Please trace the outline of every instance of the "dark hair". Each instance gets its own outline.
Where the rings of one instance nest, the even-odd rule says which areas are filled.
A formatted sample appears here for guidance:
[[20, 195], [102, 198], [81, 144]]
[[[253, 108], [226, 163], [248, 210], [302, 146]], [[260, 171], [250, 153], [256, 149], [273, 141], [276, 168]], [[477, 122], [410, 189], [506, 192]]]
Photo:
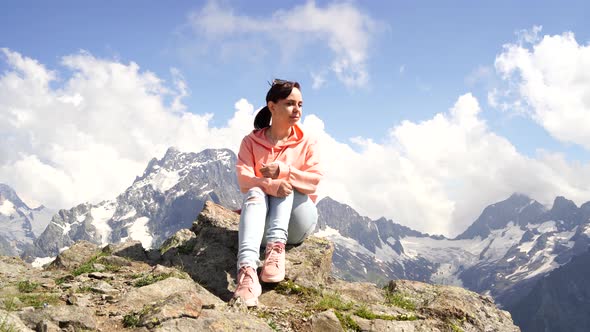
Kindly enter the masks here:
[[[271, 86], [266, 96], [266, 102], [272, 101], [276, 103], [280, 100], [287, 98], [291, 93], [294, 88], [301, 89], [298, 82], [287, 81], [283, 80], [275, 79], [271, 84]], [[259, 111], [255, 117], [254, 126], [256, 130], [262, 129], [270, 126], [271, 117], [271, 113], [267, 105]]]

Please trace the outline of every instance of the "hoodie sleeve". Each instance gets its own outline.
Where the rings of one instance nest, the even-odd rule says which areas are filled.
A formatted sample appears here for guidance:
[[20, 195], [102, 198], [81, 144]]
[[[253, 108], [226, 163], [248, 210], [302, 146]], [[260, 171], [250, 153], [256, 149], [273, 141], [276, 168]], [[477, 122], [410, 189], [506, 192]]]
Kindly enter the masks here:
[[314, 194], [320, 181], [323, 176], [320, 163], [317, 141], [312, 141], [308, 146], [305, 156], [305, 160], [303, 164], [299, 169], [291, 165], [288, 168], [284, 175], [280, 176], [279, 178], [284, 177], [288, 177], [290, 183], [303, 194]]
[[268, 178], [260, 177], [256, 176], [254, 155], [252, 147], [253, 142], [246, 136], [242, 141], [240, 147], [237, 164], [236, 166], [238, 183], [240, 187], [241, 192], [246, 193], [250, 188], [259, 187], [266, 193], [270, 195], [276, 196], [280, 182], [279, 180], [275, 180]]

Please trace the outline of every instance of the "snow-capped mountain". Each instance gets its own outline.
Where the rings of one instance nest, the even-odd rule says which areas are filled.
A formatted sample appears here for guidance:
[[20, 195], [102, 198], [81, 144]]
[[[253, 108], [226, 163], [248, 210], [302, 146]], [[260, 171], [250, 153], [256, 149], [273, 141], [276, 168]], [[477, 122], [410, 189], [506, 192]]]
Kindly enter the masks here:
[[27, 206], [10, 186], [0, 183], [0, 254], [13, 256], [21, 254], [25, 250], [31, 247], [34, 241], [43, 231], [48, 224], [55, 211], [42, 206], [32, 209]]
[[327, 198], [318, 203], [320, 218], [318, 225], [318, 234], [332, 239], [336, 245], [334, 257], [335, 270], [344, 278], [377, 282], [394, 278], [407, 278], [429, 282], [456, 285], [493, 296], [499, 303], [506, 306], [526, 295], [537, 280], [552, 270], [570, 261], [573, 256], [586, 251], [590, 242], [590, 202], [579, 207], [562, 197], [557, 197], [550, 211], [537, 202], [523, 195], [515, 194], [506, 200], [487, 207], [482, 214], [465, 232], [454, 239], [420, 233], [383, 218], [374, 221], [360, 216], [350, 207]]
[[196, 153], [182, 153], [171, 147], [161, 160], [152, 159], [141, 177], [137, 177], [131, 186], [116, 198], [95, 204], [85, 203], [68, 210], [61, 210], [54, 216], [44, 232], [35, 242], [35, 250], [33, 255], [39, 257], [56, 255], [60, 249], [68, 247], [76, 241], [85, 240], [98, 244], [115, 243], [129, 239], [140, 240], [145, 248], [157, 247], [167, 238], [181, 228], [189, 228], [202, 208], [205, 201], [210, 200], [233, 209], [238, 209], [241, 202], [235, 171], [236, 156], [232, 151], [225, 149], [211, 149]]
[[530, 293], [523, 298], [507, 308], [511, 313], [514, 320], [519, 326], [523, 332], [550, 331], [555, 332], [587, 332], [590, 325], [590, 283], [587, 279], [590, 275], [590, 250], [573, 257], [571, 261], [548, 273], [544, 278], [540, 278], [535, 284]]

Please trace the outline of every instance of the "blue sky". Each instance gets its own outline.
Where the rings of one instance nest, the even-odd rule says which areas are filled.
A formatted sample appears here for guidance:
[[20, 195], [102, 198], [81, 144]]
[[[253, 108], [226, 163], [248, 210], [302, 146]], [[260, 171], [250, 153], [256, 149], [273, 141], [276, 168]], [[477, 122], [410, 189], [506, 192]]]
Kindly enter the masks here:
[[[586, 15], [590, 10], [587, 1], [498, 1], [494, 2], [454, 1], [286, 1], [275, 3], [256, 1], [177, 1], [173, 3], [136, 1], [81, 2], [77, 1], [36, 2], [8, 0], [0, 4], [0, 66], [5, 86], [16, 86], [10, 73], [20, 73], [22, 87], [36, 80], [33, 67], [53, 75], [39, 94], [21, 88], [18, 93], [0, 95], [0, 113], [11, 126], [0, 127], [15, 142], [1, 147], [0, 179], [31, 201], [57, 206], [109, 198], [124, 189], [152, 156], [160, 157], [168, 144], [195, 151], [208, 146], [233, 147], [250, 124], [230, 125], [231, 119], [248, 120], [263, 103], [268, 81], [275, 77], [301, 81], [305, 113], [314, 115], [306, 124], [325, 137], [331, 152], [341, 150], [339, 155], [325, 154], [330, 159], [359, 160], [347, 168], [331, 160], [324, 194], [340, 199], [373, 218], [383, 215], [404, 224], [416, 224], [420, 230], [454, 235], [474, 220], [484, 207], [518, 190], [548, 205], [559, 194], [581, 203], [590, 200], [590, 192], [583, 187], [590, 179], [590, 146], [583, 130], [590, 118], [590, 78], [582, 73], [588, 68], [590, 29]], [[84, 165], [71, 163], [100, 152], [112, 157], [114, 166], [104, 167], [105, 176], [118, 169], [121, 175], [106, 186], [92, 182]], [[27, 120], [50, 111], [67, 116], [87, 115], [71, 123], [59, 137], [40, 124]], [[134, 147], [117, 143], [112, 132], [133, 131]], [[112, 75], [111, 89], [92, 90], [102, 75]], [[57, 180], [38, 182], [21, 178], [42, 173]], [[163, 115], [172, 116], [169, 127], [152, 127]], [[72, 145], [70, 134], [88, 143], [87, 149]], [[73, 110], [60, 109], [59, 104], [76, 97]], [[152, 105], [154, 95], [162, 101], [144, 114], [140, 105]], [[131, 70], [114, 75], [111, 66], [117, 64]], [[102, 102], [99, 97], [113, 102], [107, 113]], [[54, 104], [36, 107], [47, 98], [54, 98]], [[201, 131], [189, 135], [186, 123]], [[20, 63], [18, 59], [32, 59], [34, 63]], [[88, 121], [101, 122], [102, 126], [88, 125]], [[65, 157], [55, 158], [51, 153], [63, 153]], [[566, 48], [572, 57], [561, 57]], [[110, 68], [100, 75], [96, 68]], [[30, 190], [36, 182], [42, 189]], [[363, 168], [366, 163], [380, 168]], [[170, 131], [188, 132], [181, 136]], [[560, 73], [570, 73], [563, 80]]]

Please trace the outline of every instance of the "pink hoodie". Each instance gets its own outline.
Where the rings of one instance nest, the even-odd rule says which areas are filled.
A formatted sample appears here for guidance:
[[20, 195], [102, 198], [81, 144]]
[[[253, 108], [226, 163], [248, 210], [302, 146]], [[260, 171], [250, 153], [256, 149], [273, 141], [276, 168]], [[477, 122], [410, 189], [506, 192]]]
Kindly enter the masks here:
[[[318, 184], [323, 175], [320, 168], [317, 147], [317, 140], [307, 137], [298, 125], [294, 125], [291, 134], [286, 142], [273, 146], [265, 136], [265, 132], [268, 128], [253, 131], [242, 140], [238, 156], [237, 169], [238, 182], [243, 193], [254, 187], [260, 187], [266, 194], [276, 196], [279, 184], [279, 179], [287, 179], [290, 184], [301, 193], [308, 194], [314, 203], [318, 197], [315, 193]], [[278, 163], [280, 172], [277, 179], [264, 178], [259, 170], [265, 164], [270, 164], [274, 162]]]

